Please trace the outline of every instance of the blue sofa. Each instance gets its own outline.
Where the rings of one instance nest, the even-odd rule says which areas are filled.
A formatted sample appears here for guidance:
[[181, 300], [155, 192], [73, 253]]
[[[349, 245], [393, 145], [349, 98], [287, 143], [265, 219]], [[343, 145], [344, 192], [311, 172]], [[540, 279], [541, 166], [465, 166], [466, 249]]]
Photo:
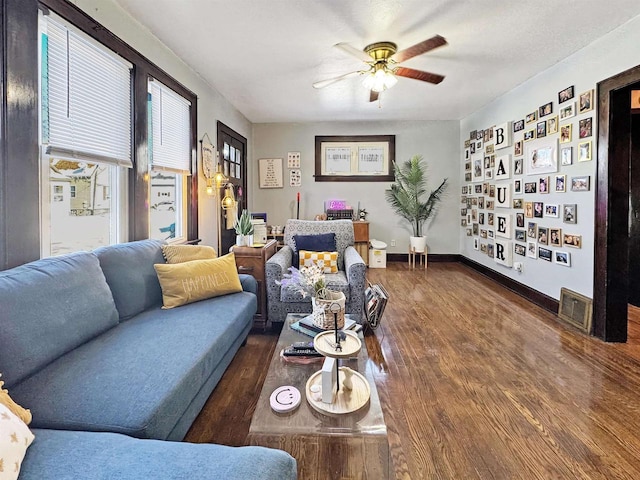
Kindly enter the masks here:
[[151, 478], [232, 479], [261, 478], [296, 479], [296, 461], [284, 452], [256, 447], [232, 447], [178, 443], [184, 436], [248, 334], [257, 307], [255, 278], [242, 275], [243, 292], [218, 297], [163, 311], [162, 294], [153, 264], [164, 263], [160, 241], [144, 240], [40, 260], [0, 273], [0, 370], [14, 400], [32, 410], [35, 440], [26, 455], [20, 479], [60, 478], [105, 479]]

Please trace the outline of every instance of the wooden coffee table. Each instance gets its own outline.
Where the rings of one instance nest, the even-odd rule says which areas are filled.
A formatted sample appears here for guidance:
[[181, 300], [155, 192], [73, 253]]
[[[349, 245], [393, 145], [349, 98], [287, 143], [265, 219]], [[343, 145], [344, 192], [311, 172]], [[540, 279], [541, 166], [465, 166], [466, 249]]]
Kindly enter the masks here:
[[[305, 316], [304, 314], [289, 314], [282, 329], [252, 420], [248, 437], [248, 444], [282, 449], [290, 453], [298, 461], [298, 474], [300, 479], [333, 479], [340, 478], [387, 479], [390, 475], [390, 461], [387, 431], [365, 344], [361, 334], [362, 348], [356, 359], [344, 360], [342, 364], [361, 373], [368, 381], [371, 391], [370, 400], [363, 408], [353, 413], [336, 416], [322, 414], [311, 408], [305, 397], [305, 385], [310, 376], [322, 368], [323, 358], [311, 364], [298, 364], [285, 361], [281, 356], [281, 350], [297, 341], [311, 341], [311, 338], [291, 329], [290, 324]], [[285, 385], [294, 386], [300, 390], [302, 397], [301, 405], [291, 413], [277, 414], [271, 409], [269, 399], [272, 392], [277, 388]]]

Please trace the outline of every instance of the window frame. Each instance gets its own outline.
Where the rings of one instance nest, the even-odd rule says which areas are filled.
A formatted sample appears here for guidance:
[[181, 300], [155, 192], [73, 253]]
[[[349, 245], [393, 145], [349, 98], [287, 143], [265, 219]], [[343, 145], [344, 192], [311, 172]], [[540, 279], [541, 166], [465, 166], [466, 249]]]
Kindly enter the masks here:
[[149, 76], [156, 79], [186, 99], [191, 102], [190, 117], [190, 176], [186, 178], [185, 204], [186, 208], [186, 242], [198, 242], [198, 184], [197, 155], [197, 96], [167, 73], [74, 5], [64, 0], [40, 0], [40, 5], [54, 12], [75, 27], [133, 64], [132, 99], [133, 128], [132, 143], [133, 150], [132, 155], [134, 166], [128, 173], [128, 188], [122, 188], [128, 193], [128, 241], [149, 239], [149, 203], [150, 183], [148, 153], [148, 129], [147, 84]]

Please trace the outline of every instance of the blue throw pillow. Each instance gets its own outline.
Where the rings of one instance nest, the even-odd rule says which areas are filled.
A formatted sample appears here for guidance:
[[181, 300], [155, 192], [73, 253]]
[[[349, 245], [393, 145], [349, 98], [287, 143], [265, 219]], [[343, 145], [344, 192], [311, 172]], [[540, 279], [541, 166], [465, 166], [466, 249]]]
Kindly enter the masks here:
[[335, 233], [328, 233], [324, 234], [304, 235], [295, 235], [292, 237], [295, 245], [293, 256], [292, 265], [298, 268], [299, 266], [299, 251], [302, 250], [318, 252], [332, 252], [336, 251], [336, 244]]

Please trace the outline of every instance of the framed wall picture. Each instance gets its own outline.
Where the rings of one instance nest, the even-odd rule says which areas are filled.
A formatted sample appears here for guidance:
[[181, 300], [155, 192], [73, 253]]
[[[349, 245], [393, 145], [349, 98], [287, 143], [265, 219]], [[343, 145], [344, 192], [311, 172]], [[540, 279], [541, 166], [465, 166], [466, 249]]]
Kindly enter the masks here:
[[283, 158], [263, 158], [259, 160], [259, 188], [269, 189], [270, 188], [283, 188]]
[[338, 181], [374, 181], [387, 182], [394, 181], [392, 166], [395, 159], [395, 135], [367, 135], [363, 136], [315, 136], [315, 182]]
[[560, 104], [565, 102], [573, 98], [574, 98], [574, 86], [570, 86], [562, 90], [558, 93], [558, 103]]
[[589, 111], [593, 109], [594, 105], [594, 90], [592, 89], [582, 93], [579, 95], [578, 104], [579, 106], [578, 113], [584, 113]]
[[576, 110], [576, 102], [570, 102], [569, 104], [563, 105], [559, 108], [559, 116], [560, 120], [565, 120], [574, 116], [575, 116]]
[[573, 224], [577, 223], [577, 204], [564, 204], [562, 214], [563, 222], [569, 224]]
[[555, 192], [559, 192], [558, 193], [567, 191], [566, 190], [566, 175], [556, 175], [555, 178]]
[[564, 233], [563, 236], [563, 245], [566, 247], [577, 248], [581, 248], [582, 246], [582, 236], [580, 235], [576, 235]]
[[592, 158], [592, 141], [591, 140], [587, 141], [581, 142], [578, 145], [578, 161], [581, 162], [590, 161]]
[[558, 117], [557, 115], [552, 117], [547, 120], [547, 135], [550, 135], [558, 133]]
[[560, 148], [561, 165], [564, 165], [562, 166], [570, 165], [573, 163], [572, 158], [572, 146], [564, 146]]
[[545, 117], [543, 116], [550, 115], [553, 111], [553, 106], [552, 102], [550, 102], [546, 104], [539, 107], [538, 116], [540, 118]]
[[577, 176], [571, 178], [571, 191], [590, 191], [590, 176], [586, 175], [587, 176]]
[[557, 154], [558, 147], [556, 138], [549, 137], [544, 138], [529, 142], [525, 146], [525, 167], [527, 175], [535, 175], [547, 173], [555, 173], [558, 169]]
[[562, 266], [569, 267], [571, 266], [571, 254], [568, 252], [560, 251], [556, 251], [554, 252], [555, 256], [555, 263]]
[[579, 122], [579, 137], [580, 139], [585, 138], [592, 136], [592, 117], [588, 117], [588, 118], [581, 119]]
[[560, 126], [560, 143], [567, 143], [571, 142], [572, 138], [572, 125], [570, 122], [569, 124], [563, 125]]

